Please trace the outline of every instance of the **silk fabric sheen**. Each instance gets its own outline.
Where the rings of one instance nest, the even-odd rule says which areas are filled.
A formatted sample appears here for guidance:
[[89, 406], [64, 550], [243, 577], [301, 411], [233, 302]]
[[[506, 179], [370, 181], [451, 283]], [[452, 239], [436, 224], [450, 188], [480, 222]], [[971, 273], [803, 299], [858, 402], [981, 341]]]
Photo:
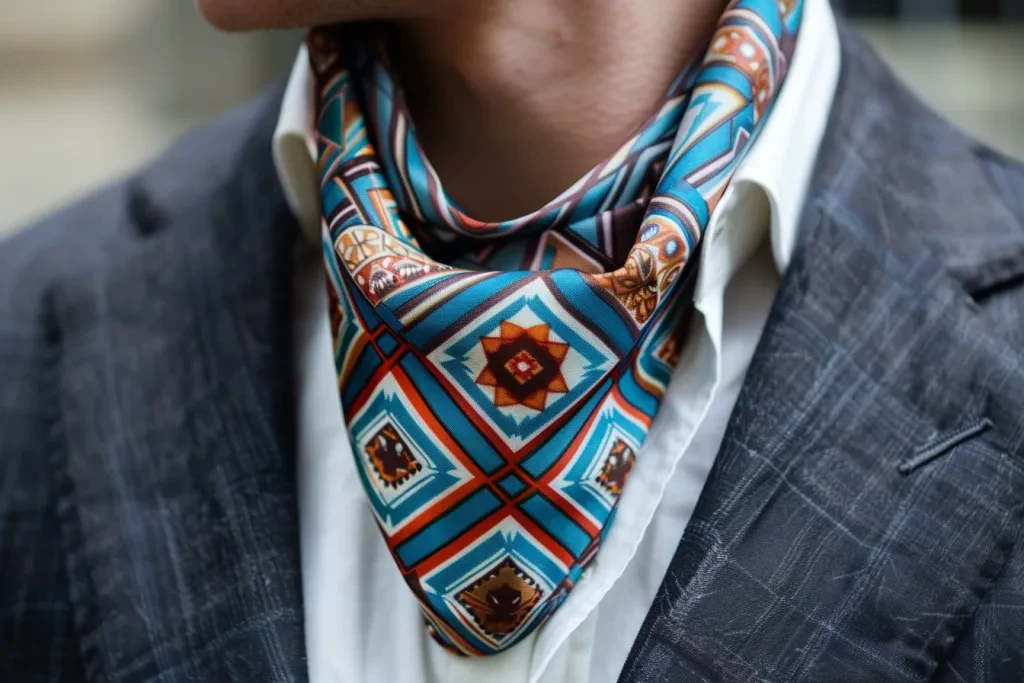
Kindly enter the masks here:
[[340, 394], [361, 481], [385, 539], [438, 641], [457, 652], [476, 655], [502, 651], [539, 626], [555, 610], [597, 552], [678, 357], [682, 325], [690, 304], [687, 283], [707, 221], [783, 84], [798, 32], [803, 1], [741, 0], [729, 5], [705, 55], [677, 78], [660, 109], [619, 150], [542, 209], [516, 220], [477, 222], [450, 200], [416, 140], [414, 128], [382, 41], [374, 33], [319, 29], [308, 38], [319, 98], [317, 133], [323, 219], [323, 250], [330, 281], [331, 311]]

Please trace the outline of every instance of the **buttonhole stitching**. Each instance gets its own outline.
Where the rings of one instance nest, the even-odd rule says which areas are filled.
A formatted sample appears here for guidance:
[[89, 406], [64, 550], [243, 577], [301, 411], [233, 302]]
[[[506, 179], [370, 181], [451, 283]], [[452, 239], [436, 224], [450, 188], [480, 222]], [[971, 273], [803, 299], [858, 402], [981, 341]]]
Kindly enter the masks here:
[[899, 465], [898, 470], [901, 474], [906, 475], [951, 451], [963, 443], [991, 429], [994, 425], [989, 418], [983, 418], [979, 422], [948, 435], [941, 435], [932, 441], [919, 448], [912, 456]]

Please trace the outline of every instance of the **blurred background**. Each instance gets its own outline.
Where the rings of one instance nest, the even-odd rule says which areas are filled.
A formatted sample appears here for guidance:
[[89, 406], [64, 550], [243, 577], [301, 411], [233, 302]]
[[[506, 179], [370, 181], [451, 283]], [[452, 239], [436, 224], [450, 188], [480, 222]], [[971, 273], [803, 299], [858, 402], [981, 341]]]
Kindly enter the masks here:
[[[0, 0], [0, 235], [110, 179], [145, 162], [190, 127], [250, 97], [270, 81], [286, 74], [292, 63], [299, 36], [289, 32], [223, 36], [206, 26], [186, 0]], [[832, 0], [837, 12], [850, 17], [890, 64], [929, 102], [981, 139], [1018, 158], [1024, 158], [1024, 24], [1024, 0]]]

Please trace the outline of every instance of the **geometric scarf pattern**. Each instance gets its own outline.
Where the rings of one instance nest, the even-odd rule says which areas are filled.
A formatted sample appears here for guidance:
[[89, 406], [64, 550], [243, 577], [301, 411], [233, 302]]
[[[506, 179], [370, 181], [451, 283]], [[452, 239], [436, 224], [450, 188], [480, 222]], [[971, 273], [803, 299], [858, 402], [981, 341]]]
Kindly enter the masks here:
[[538, 627], [552, 614], [596, 555], [674, 369], [692, 296], [682, 284], [692, 275], [702, 234], [745, 151], [757, 133], [782, 86], [798, 33], [804, 0], [734, 0], [724, 13], [705, 53], [679, 76], [659, 109], [618, 151], [537, 212], [506, 222], [477, 222], [450, 200], [423, 153], [381, 40], [346, 35], [343, 29], [316, 29], [307, 40], [317, 86], [316, 131], [322, 212], [323, 255], [329, 278], [331, 324], [340, 398], [361, 484], [386, 542], [437, 641], [463, 655], [486, 655], [504, 650]]

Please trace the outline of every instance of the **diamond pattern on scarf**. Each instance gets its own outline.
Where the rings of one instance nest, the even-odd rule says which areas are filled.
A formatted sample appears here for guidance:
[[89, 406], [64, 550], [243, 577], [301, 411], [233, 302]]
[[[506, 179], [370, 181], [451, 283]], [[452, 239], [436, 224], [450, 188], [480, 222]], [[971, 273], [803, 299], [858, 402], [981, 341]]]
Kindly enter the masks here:
[[416, 140], [415, 128], [381, 42], [333, 30], [315, 30], [307, 37], [320, 100], [316, 122], [323, 217], [323, 252], [330, 283], [331, 322], [340, 396], [362, 485], [378, 524], [437, 641], [460, 654], [485, 655], [504, 650], [541, 625], [562, 602], [600, 549], [678, 358], [690, 301], [680, 285], [714, 209], [781, 89], [799, 29], [803, 0], [734, 0], [724, 13], [704, 57], [680, 74], [660, 108], [617, 152], [540, 210], [514, 220], [487, 223], [473, 219], [450, 200]]

